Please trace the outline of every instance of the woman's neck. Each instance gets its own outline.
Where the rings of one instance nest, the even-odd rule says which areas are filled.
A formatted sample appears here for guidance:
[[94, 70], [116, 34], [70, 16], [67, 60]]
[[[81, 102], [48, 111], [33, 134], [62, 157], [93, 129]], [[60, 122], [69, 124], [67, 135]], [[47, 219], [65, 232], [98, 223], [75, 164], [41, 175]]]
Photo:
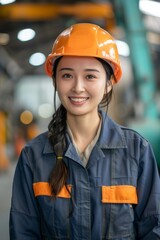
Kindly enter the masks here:
[[77, 116], [67, 115], [67, 122], [72, 133], [74, 141], [78, 148], [80, 152], [83, 152], [91, 141], [93, 140], [97, 133], [100, 123], [100, 117], [98, 113], [93, 116], [89, 115]]

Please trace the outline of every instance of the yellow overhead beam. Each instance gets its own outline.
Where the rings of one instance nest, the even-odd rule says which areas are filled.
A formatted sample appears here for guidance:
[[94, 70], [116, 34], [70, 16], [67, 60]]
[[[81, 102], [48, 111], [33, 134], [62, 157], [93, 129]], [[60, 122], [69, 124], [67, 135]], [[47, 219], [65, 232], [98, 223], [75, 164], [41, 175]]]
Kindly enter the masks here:
[[114, 13], [112, 7], [112, 5], [108, 3], [104, 4], [88, 3], [82, 2], [84, 3], [71, 4], [73, 5], [56, 4], [46, 3], [48, 4], [38, 3], [17, 3], [8, 5], [4, 5], [0, 6], [0, 19], [3, 20], [13, 20], [18, 21], [23, 20], [27, 21], [48, 20], [52, 19], [61, 15], [70, 16], [72, 16], [81, 19], [88, 19], [95, 18], [93, 19], [102, 18], [113, 20], [114, 18]]

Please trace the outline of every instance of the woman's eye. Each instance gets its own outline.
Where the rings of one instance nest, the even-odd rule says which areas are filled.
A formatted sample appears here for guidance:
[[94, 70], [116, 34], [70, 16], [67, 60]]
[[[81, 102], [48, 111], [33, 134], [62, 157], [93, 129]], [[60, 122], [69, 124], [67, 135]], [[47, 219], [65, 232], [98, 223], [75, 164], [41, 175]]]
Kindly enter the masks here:
[[90, 74], [85, 77], [89, 80], [91, 80], [97, 78], [93, 75], [91, 74]]
[[65, 73], [67, 74], [63, 74], [62, 77], [63, 78], [68, 79], [72, 77], [71, 74]]

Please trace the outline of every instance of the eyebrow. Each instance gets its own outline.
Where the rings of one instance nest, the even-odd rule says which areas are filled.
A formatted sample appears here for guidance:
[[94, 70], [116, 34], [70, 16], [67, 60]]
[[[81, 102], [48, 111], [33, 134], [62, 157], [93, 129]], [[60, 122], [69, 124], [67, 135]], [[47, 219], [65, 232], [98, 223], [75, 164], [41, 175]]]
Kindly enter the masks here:
[[73, 69], [71, 68], [62, 68], [58, 71], [68, 70], [73, 71]]
[[[101, 72], [99, 70], [95, 69], [85, 69], [85, 71], [99, 72]], [[62, 68], [58, 71], [71, 70], [69, 71], [74, 71], [74, 69], [70, 68]]]
[[95, 69], [85, 69], [85, 71], [90, 71], [97, 72], [101, 72], [99, 70]]

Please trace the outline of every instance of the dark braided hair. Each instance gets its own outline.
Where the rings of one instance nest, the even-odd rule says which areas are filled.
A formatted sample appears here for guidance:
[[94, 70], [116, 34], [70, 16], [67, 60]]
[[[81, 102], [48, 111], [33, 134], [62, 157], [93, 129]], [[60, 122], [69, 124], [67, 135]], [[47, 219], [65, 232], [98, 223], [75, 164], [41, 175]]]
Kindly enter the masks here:
[[[65, 109], [62, 104], [56, 111], [56, 104], [55, 107], [55, 113], [54, 113], [51, 121], [48, 126], [49, 134], [48, 133], [49, 140], [53, 148], [56, 155], [56, 163], [50, 174], [49, 181], [51, 188], [52, 194], [55, 198], [56, 197], [64, 185], [66, 185], [66, 181], [68, 174], [67, 167], [64, 161], [63, 160], [63, 153], [66, 147], [65, 137], [66, 127], [66, 109]], [[55, 62], [53, 70], [53, 76], [52, 76], [54, 83], [55, 88], [54, 101], [54, 105], [56, 102], [56, 82], [55, 80], [56, 76], [56, 72], [57, 66], [61, 58], [60, 56]]]
[[[66, 118], [67, 114], [66, 109], [62, 106], [64, 105], [60, 105], [60, 106], [56, 111], [56, 105], [55, 108], [55, 113], [54, 113], [51, 121], [48, 126], [49, 134], [48, 133], [49, 140], [53, 148], [56, 155], [56, 163], [52, 170], [49, 178], [49, 182], [53, 196], [54, 197], [56, 197], [61, 190], [64, 185], [65, 185], [67, 190], [69, 191], [66, 185], [66, 182], [68, 174], [68, 170], [66, 165], [63, 159], [63, 154], [65, 150], [66, 146], [65, 136], [66, 130]], [[101, 59], [97, 58], [102, 64], [106, 72], [107, 80], [107, 86], [112, 85], [111, 79], [112, 75], [114, 78], [113, 70], [109, 64], [105, 61]], [[111, 100], [112, 94], [112, 88], [109, 93], [105, 94], [100, 104], [100, 107], [108, 107], [109, 104]], [[56, 72], [57, 66], [62, 56], [55, 61], [53, 69], [53, 79], [55, 87], [55, 93], [56, 91]], [[56, 103], [56, 93], [54, 96], [54, 103]]]
[[66, 112], [65, 108], [61, 105], [53, 116], [52, 120], [49, 125], [48, 127], [49, 131], [49, 139], [54, 149], [54, 151], [56, 155], [56, 163], [50, 175], [49, 182], [50, 183], [53, 196], [56, 196], [60, 191], [65, 184], [66, 183], [67, 173], [67, 167], [64, 161], [63, 160], [63, 154], [65, 147], [65, 140], [66, 120]]

